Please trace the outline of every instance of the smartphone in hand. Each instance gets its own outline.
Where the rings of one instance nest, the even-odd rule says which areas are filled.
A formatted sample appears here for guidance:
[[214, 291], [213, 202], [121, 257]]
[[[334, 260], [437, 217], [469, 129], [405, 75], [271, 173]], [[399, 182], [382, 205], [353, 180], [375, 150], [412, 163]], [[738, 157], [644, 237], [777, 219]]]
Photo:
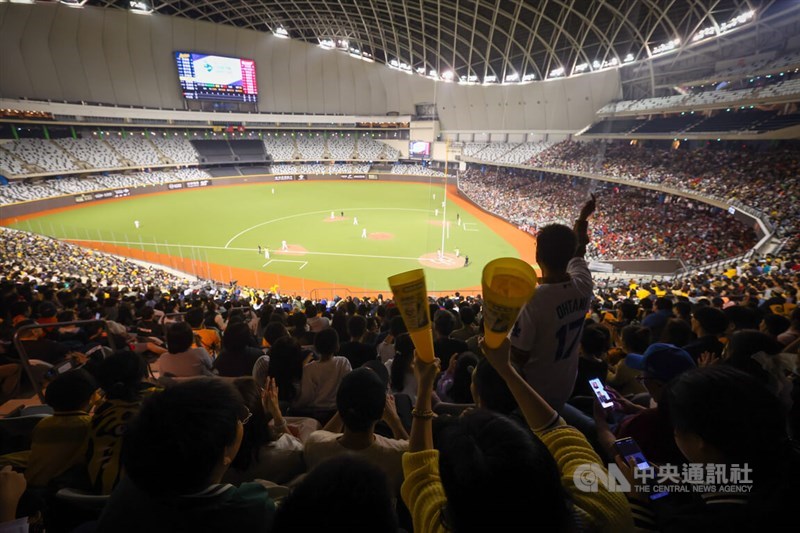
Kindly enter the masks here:
[[[630, 459], [634, 459], [637, 470], [646, 470], [652, 468], [652, 466], [645, 457], [643, 453], [636, 442], [633, 438], [628, 437], [614, 441], [615, 452], [623, 458], [626, 464], [630, 463]], [[662, 491], [658, 491], [650, 490], [649, 497], [652, 501], [666, 496], [670, 492]]]
[[611, 409], [614, 407], [613, 399], [599, 378], [589, 379], [590, 387], [600, 403], [601, 407], [606, 410]]

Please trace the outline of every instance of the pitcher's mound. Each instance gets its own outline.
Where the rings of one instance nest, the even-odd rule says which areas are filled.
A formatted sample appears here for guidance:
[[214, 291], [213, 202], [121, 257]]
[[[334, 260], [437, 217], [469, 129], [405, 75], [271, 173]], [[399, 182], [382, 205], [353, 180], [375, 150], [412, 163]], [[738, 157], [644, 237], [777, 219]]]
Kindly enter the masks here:
[[378, 232], [373, 232], [375, 233], [370, 233], [368, 234], [368, 238], [374, 240], [390, 240], [394, 238], [394, 234], [390, 233]]
[[444, 253], [441, 257], [436, 253], [429, 253], [419, 257], [418, 261], [424, 266], [429, 268], [444, 269], [456, 269], [464, 267], [464, 258], [460, 256], [458, 257], [453, 253]]
[[347, 220], [347, 217], [336, 216], [333, 218], [327, 217], [323, 219], [323, 222], [330, 223], [339, 222]]
[[292, 244], [288, 244], [288, 250], [283, 250], [279, 249], [272, 252], [277, 255], [302, 255], [306, 254], [307, 250], [303, 246]]

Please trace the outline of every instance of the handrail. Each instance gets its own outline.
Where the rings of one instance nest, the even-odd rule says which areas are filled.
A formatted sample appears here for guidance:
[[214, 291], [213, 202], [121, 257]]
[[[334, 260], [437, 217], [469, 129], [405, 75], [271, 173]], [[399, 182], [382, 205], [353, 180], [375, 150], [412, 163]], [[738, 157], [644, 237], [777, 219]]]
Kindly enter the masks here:
[[36, 378], [30, 364], [30, 359], [20, 338], [20, 333], [26, 331], [36, 329], [52, 328], [73, 325], [77, 325], [101, 323], [106, 331], [109, 346], [112, 350], [116, 348], [111, 332], [108, 326], [108, 321], [101, 319], [94, 319], [90, 320], [82, 320], [41, 324], [36, 323], [22, 326], [15, 331], [13, 337], [13, 342], [23, 367], [33, 387], [41, 402], [45, 402], [44, 394], [42, 392], [42, 385]]

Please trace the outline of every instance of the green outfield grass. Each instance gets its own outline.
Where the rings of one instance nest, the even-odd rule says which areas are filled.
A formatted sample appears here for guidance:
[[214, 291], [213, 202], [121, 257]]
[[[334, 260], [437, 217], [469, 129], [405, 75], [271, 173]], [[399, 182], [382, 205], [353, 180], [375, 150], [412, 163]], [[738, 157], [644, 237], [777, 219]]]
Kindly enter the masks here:
[[[421, 266], [417, 258], [441, 248], [443, 186], [414, 183], [309, 181], [208, 188], [153, 195], [92, 205], [42, 216], [17, 223], [15, 227], [61, 238], [98, 241], [114, 241], [120, 245], [257, 271], [370, 289], [386, 289], [386, 276]], [[429, 290], [448, 290], [479, 285], [481, 268], [492, 259], [504, 256], [519, 257], [516, 249], [472, 215], [448, 202], [449, 235], [445, 234], [445, 251], [452, 253], [459, 247], [461, 256], [469, 255], [471, 267], [452, 270], [426, 268]], [[282, 255], [278, 253], [283, 240], [308, 252], [302, 255]], [[385, 240], [364, 239], [360, 236], [365, 227], [369, 233], [390, 233], [393, 237]], [[271, 249], [271, 263], [257, 252], [258, 245]], [[333, 210], [337, 218], [343, 210], [345, 220], [327, 223]], [[462, 226], [456, 224], [456, 213], [461, 215]], [[134, 226], [135, 219], [141, 222], [138, 231]], [[433, 215], [436, 208], [440, 209], [438, 219]], [[358, 217], [358, 226], [353, 225], [353, 217]]]

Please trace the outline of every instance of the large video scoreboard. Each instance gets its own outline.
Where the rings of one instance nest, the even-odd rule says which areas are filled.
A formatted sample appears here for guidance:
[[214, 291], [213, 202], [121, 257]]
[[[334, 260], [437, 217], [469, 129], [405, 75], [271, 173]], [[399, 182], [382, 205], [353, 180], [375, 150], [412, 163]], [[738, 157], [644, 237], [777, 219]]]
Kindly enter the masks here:
[[181, 88], [185, 98], [193, 100], [212, 100], [246, 102], [256, 103], [258, 94], [256, 78], [255, 62], [251, 59], [235, 58], [188, 52], [175, 52], [177, 66]]

